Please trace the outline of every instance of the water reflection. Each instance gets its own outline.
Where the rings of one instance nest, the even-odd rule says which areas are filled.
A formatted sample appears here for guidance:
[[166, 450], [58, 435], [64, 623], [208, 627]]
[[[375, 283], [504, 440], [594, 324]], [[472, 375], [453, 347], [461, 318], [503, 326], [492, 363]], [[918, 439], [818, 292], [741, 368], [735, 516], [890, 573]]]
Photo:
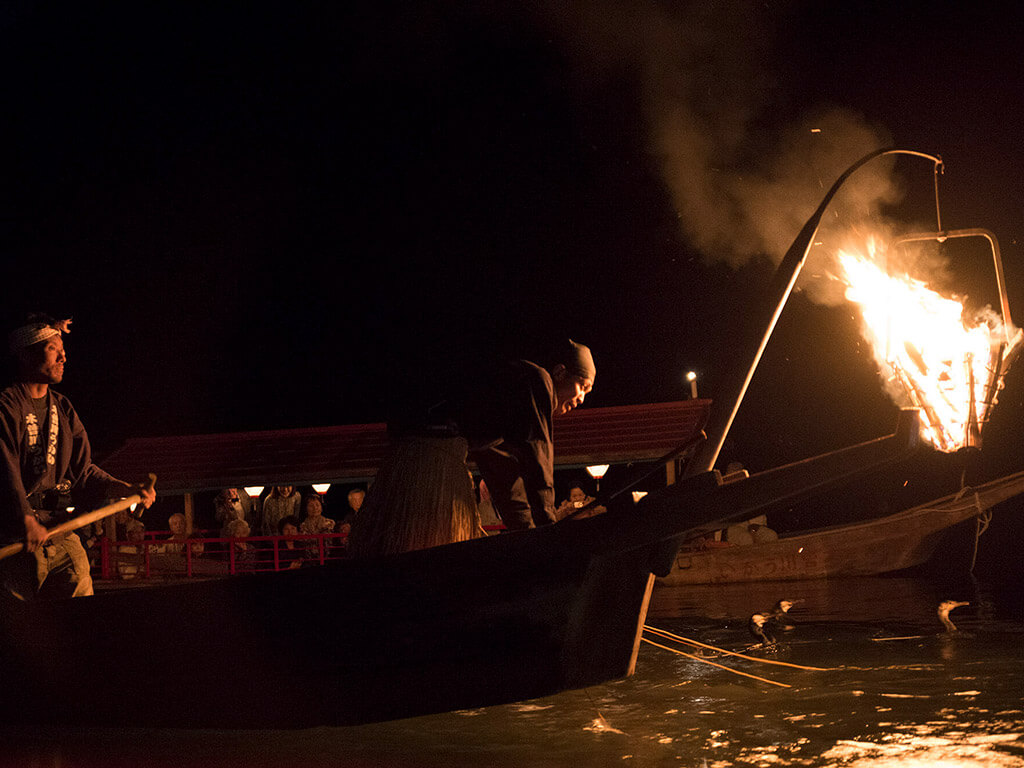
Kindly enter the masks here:
[[[635, 677], [533, 701], [354, 728], [324, 728], [301, 731], [38, 731], [0, 734], [5, 743], [0, 765], [80, 768], [98, 766], [214, 766], [223, 767], [388, 766], [426, 768], [433, 766], [709, 766], [857, 766], [1024, 766], [1024, 664], [1019, 650], [1024, 633], [1019, 597], [971, 582], [947, 584], [901, 579], [862, 579], [827, 582], [655, 589], [648, 623], [673, 633], [733, 651], [750, 648], [747, 617], [785, 597], [802, 600], [791, 612], [793, 627], [774, 651], [748, 650], [748, 655], [825, 669], [814, 671], [707, 654], [725, 666], [786, 683], [790, 688], [775, 687], [646, 645], [641, 648]], [[955, 614], [960, 633], [946, 634], [935, 612], [942, 599], [970, 601]]]

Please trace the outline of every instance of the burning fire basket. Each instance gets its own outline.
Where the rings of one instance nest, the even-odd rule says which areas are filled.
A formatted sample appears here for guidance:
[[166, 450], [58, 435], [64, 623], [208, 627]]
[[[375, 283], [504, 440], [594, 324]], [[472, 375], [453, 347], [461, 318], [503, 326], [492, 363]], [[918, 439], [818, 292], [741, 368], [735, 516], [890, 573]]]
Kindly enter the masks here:
[[[891, 384], [896, 386], [906, 403], [923, 411], [922, 437], [940, 451], [951, 452], [966, 447], [980, 447], [982, 426], [986, 422], [1009, 367], [1021, 348], [1022, 332], [1012, 326], [998, 242], [992, 233], [984, 229], [942, 230], [938, 181], [943, 165], [940, 157], [910, 150], [880, 149], [861, 158], [840, 175], [791, 245], [777, 269], [761, 312], [752, 314], [758, 328], [767, 329], [746, 354], [733, 358], [747, 369], [725, 379], [736, 384], [719, 399], [727, 407], [716, 410], [707, 429], [708, 438], [686, 468], [687, 477], [712, 469], [761, 357], [810, 250], [827, 207], [844, 182], [863, 165], [881, 155], [900, 154], [924, 158], [934, 163], [937, 226], [934, 232], [907, 235], [894, 240], [883, 250], [869, 242], [869, 257], [839, 251], [838, 257], [848, 286], [846, 298], [861, 305], [867, 332], [874, 336], [875, 353]], [[877, 257], [925, 240], [942, 243], [954, 238], [980, 237], [986, 239], [991, 248], [1000, 302], [1000, 314], [986, 308], [982, 315], [967, 323], [962, 303], [941, 296], [908, 275], [895, 278], [889, 273], [887, 261], [880, 267]], [[898, 315], [908, 304], [922, 304], [928, 311], [906, 323]], [[928, 334], [937, 334], [943, 343], [932, 347], [923, 343]], [[906, 289], [918, 294], [911, 303], [899, 291]]]

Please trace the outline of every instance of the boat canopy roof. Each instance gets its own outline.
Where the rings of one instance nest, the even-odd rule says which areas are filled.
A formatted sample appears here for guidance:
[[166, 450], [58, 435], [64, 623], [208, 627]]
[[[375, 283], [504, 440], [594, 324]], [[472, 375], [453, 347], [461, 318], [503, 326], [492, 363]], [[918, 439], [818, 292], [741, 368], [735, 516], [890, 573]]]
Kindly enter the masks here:
[[[385, 423], [351, 425], [198, 435], [131, 438], [100, 462], [102, 467], [115, 476], [133, 482], [153, 471], [162, 495], [183, 494], [232, 487], [365, 482], [373, 477], [388, 445]], [[554, 419], [555, 464], [558, 469], [656, 460], [694, 436], [706, 421], [712, 400], [698, 399], [672, 402], [577, 409]]]

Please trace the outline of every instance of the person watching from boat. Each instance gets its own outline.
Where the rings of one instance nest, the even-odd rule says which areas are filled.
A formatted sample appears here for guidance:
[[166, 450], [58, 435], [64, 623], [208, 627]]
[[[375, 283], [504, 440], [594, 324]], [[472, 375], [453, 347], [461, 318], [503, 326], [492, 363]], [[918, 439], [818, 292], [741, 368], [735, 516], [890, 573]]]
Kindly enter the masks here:
[[[170, 534], [163, 543], [153, 547], [151, 551], [168, 554], [180, 554], [184, 552], [184, 548], [190, 537], [187, 531], [187, 523], [184, 513], [174, 513], [169, 518], [168, 523]], [[203, 542], [193, 542], [190, 546], [193, 557], [202, 554], [204, 547]]]
[[222, 491], [215, 500], [216, 513], [221, 525], [220, 534], [221, 538], [229, 537], [228, 530], [232, 523], [241, 520], [251, 529], [240, 501], [241, 492], [237, 489], [230, 488]]
[[342, 521], [346, 521], [351, 522], [351, 518], [360, 510], [365, 500], [366, 492], [363, 488], [352, 488], [347, 495], [347, 500], [349, 509]]
[[[70, 330], [71, 320], [57, 321], [43, 314], [31, 314], [9, 333], [8, 346], [13, 366], [12, 384], [0, 393], [0, 445], [4, 454], [0, 466], [0, 542], [25, 541], [25, 552], [0, 562], [0, 576], [9, 590], [25, 600], [38, 595], [91, 595], [93, 590], [88, 567], [88, 559], [79, 537], [73, 531], [49, 538], [47, 528], [67, 519], [70, 505], [83, 512], [109, 499], [138, 494], [147, 510], [156, 498], [153, 489], [116, 479], [93, 463], [87, 431], [70, 401], [51, 387], [62, 382], [67, 358], [62, 337]], [[24, 577], [33, 560], [35, 580]]]
[[278, 522], [278, 535], [285, 538], [280, 541], [277, 551], [278, 563], [278, 570], [293, 569], [301, 567], [306, 556], [305, 550], [297, 545], [295, 537], [299, 535], [299, 519], [294, 516], [287, 516]]
[[[595, 499], [586, 494], [582, 484], [577, 483], [569, 486], [569, 497], [565, 499], [556, 511], [557, 518], [561, 520], [592, 503]], [[607, 508], [602, 505], [596, 505], [574, 516], [578, 519], [606, 512]]]
[[117, 543], [114, 548], [112, 556], [118, 578], [122, 580], [131, 580], [145, 574], [146, 560], [145, 527], [140, 521], [135, 521], [134, 525], [128, 527], [126, 539]]
[[308, 535], [316, 535], [333, 533], [336, 521], [323, 515], [323, 503], [319, 495], [313, 494], [306, 498], [303, 507], [303, 518], [299, 528], [301, 533]]
[[[485, 526], [485, 531], [487, 526], [502, 526], [501, 521], [495, 509], [485, 480], [481, 479], [477, 487], [478, 508], [482, 525]], [[494, 530], [487, 533], [498, 533], [498, 530]]]
[[263, 535], [268, 536], [276, 535], [278, 530], [278, 523], [286, 516], [298, 516], [300, 512], [301, 496], [294, 487], [290, 486], [275, 486], [263, 502], [262, 531]]
[[214, 508], [215, 520], [221, 527], [222, 531], [231, 520], [240, 519], [250, 522], [241, 497], [248, 496], [236, 488], [225, 488], [214, 498]]
[[[323, 503], [320, 496], [314, 493], [310, 495], [304, 500], [303, 509], [304, 516], [299, 526], [299, 532], [306, 535], [317, 536], [333, 533], [337, 524], [333, 519], [323, 516]], [[320, 549], [320, 539], [309, 539], [306, 544], [310, 557], [319, 559]], [[325, 539], [323, 543], [323, 551], [326, 556], [333, 542]]]
[[553, 416], [564, 414], [581, 405], [593, 386], [596, 371], [590, 349], [567, 339], [551, 355], [545, 367], [524, 359], [482, 370], [471, 388], [428, 409], [426, 413], [389, 423], [391, 445], [351, 529], [350, 551], [354, 557], [370, 557], [442, 545], [484, 535], [467, 460], [475, 462], [487, 485], [495, 508], [507, 529], [520, 530], [555, 522], [552, 427]]
[[356, 487], [349, 490], [347, 496], [348, 509], [345, 515], [338, 521], [336, 528], [336, 532], [342, 535], [338, 541], [338, 545], [341, 549], [343, 554], [347, 554], [348, 550], [348, 537], [350, 533], [353, 520], [361, 508], [365, 500], [366, 492], [363, 488]]
[[230, 544], [233, 554], [229, 556], [229, 561], [233, 560], [235, 573], [249, 573], [255, 571], [255, 555], [252, 544], [247, 540], [251, 532], [249, 524], [243, 518], [235, 518], [227, 523], [223, 532], [222, 536], [232, 540]]
[[128, 509], [121, 509], [113, 515], [113, 524], [112, 529], [115, 542], [124, 542], [129, 541], [131, 532], [136, 528], [140, 527], [145, 531], [145, 525], [138, 516]]
[[344, 515], [338, 520], [339, 528], [339, 532], [344, 527], [346, 532], [351, 526], [352, 521], [361, 508], [365, 500], [366, 492], [363, 488], [357, 487], [349, 490], [347, 494], [347, 508]]

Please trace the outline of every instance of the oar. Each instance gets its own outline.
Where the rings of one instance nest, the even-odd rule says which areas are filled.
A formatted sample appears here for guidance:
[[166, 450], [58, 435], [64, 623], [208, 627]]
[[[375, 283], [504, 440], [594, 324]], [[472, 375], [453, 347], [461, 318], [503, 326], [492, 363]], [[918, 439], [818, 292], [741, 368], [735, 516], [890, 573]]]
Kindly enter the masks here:
[[[144, 499], [138, 494], [134, 494], [93, 511], [71, 519], [48, 530], [45, 540], [86, 526], [139, 503]], [[0, 560], [21, 552], [25, 546], [25, 542], [18, 542], [0, 548]], [[146, 488], [150, 490], [154, 488], [156, 480], [156, 474], [149, 473]]]

